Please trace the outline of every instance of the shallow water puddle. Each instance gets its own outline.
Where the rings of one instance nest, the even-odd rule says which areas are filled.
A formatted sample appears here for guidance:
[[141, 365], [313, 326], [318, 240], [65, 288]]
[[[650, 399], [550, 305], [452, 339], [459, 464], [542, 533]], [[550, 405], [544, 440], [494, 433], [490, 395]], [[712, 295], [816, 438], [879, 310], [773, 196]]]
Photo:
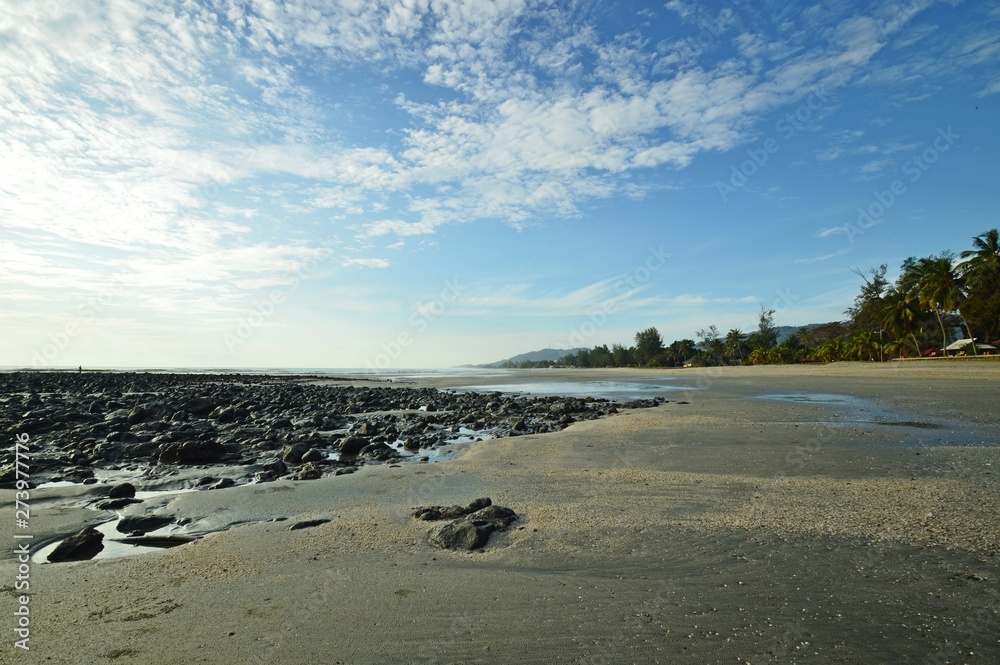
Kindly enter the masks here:
[[613, 400], [651, 399], [662, 393], [697, 390], [689, 386], [674, 385], [663, 383], [663, 379], [657, 379], [656, 382], [626, 381], [584, 381], [580, 382], [560, 381], [547, 381], [528, 383], [508, 383], [457, 387], [452, 389], [458, 391], [516, 393], [544, 396], [558, 396], [576, 398], [592, 397]]
[[[146, 544], [135, 544], [120, 541], [129, 538], [129, 534], [119, 532], [116, 528], [121, 518], [117, 518], [93, 527], [104, 535], [103, 549], [89, 560], [95, 560], [116, 558], [150, 552], [159, 552], [165, 548], [182, 544], [188, 541], [174, 540], [180, 533], [182, 526], [173, 524], [145, 533], [144, 537], [160, 538], [161, 546], [153, 546]], [[49, 544], [32, 554], [32, 561], [39, 563], [57, 563], [48, 561], [48, 556], [63, 541], [59, 540]], [[166, 544], [173, 540], [176, 544]]]

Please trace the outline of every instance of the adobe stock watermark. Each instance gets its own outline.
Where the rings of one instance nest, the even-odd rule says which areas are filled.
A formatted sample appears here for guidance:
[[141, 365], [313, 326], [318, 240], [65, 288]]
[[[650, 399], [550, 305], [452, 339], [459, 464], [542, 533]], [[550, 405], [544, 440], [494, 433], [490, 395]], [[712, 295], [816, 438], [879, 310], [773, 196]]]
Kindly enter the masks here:
[[855, 238], [864, 234], [867, 230], [880, 223], [887, 211], [891, 208], [909, 191], [907, 181], [912, 184], [920, 180], [926, 172], [932, 168], [942, 155], [950, 150], [961, 136], [953, 131], [950, 127], [937, 129], [937, 134], [929, 146], [922, 151], [913, 155], [902, 164], [901, 171], [908, 179], [897, 178], [893, 180], [886, 189], [873, 192], [871, 202], [856, 209], [857, 215], [856, 220], [843, 226], [835, 227], [819, 232], [821, 237], [837, 234], [844, 234], [852, 245]]
[[115, 274], [110, 284], [106, 285], [99, 295], [82, 298], [76, 308], [76, 316], [65, 324], [62, 329], [50, 334], [46, 342], [33, 353], [32, 360], [33, 367], [47, 367], [54, 363], [86, 326], [87, 322], [92, 320], [105, 311], [123, 291], [130, 285], [129, 276], [123, 272]]
[[[781, 141], [773, 136], [769, 136], [746, 150], [747, 159], [731, 167], [729, 179], [725, 182], [716, 180], [715, 186], [724, 203], [730, 196], [746, 186], [749, 181], [760, 171], [781, 148]], [[822, 85], [809, 93], [806, 98], [794, 111], [787, 113], [774, 124], [774, 131], [781, 139], [786, 141], [806, 130], [817, 114], [826, 107], [829, 96]]]
[[418, 335], [422, 334], [450, 308], [461, 296], [465, 288], [459, 281], [457, 276], [445, 281], [439, 294], [428, 302], [423, 303], [415, 307], [408, 320], [408, 328], [398, 333], [394, 339], [389, 342], [381, 344], [381, 351], [372, 358], [366, 360], [365, 365], [366, 369], [387, 369], [415, 342]]
[[613, 288], [619, 295], [606, 299], [597, 307], [585, 313], [586, 320], [570, 329], [566, 343], [556, 343], [553, 348], [573, 348], [582, 346], [608, 323], [609, 318], [618, 312], [622, 302], [628, 300], [635, 292], [649, 281], [655, 273], [665, 265], [670, 255], [661, 247], [649, 247], [646, 259], [615, 282]]

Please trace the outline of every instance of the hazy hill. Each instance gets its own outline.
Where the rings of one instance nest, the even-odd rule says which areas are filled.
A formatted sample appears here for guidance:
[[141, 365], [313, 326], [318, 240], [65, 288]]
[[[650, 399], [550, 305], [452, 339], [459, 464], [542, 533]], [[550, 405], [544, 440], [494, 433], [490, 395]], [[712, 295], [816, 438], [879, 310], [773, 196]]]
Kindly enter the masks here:
[[582, 350], [589, 350], [582, 347], [570, 349], [553, 349], [549, 348], [516, 355], [510, 358], [486, 364], [472, 366], [476, 367], [495, 368], [510, 364], [515, 364], [523, 362], [556, 361], [567, 355], [574, 354]]

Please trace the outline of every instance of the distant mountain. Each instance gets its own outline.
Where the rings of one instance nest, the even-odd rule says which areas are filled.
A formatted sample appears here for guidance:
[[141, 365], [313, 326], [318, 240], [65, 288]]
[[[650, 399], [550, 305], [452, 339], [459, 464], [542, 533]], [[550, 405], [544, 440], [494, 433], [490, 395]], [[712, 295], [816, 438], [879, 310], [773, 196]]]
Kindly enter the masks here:
[[[777, 343], [782, 343], [790, 337], [798, 333], [798, 332], [803, 326], [775, 326], [775, 332], [777, 336]], [[810, 324], [810, 326], [805, 326], [807, 328], [814, 326], [818, 326], [820, 324]]]
[[490, 368], [495, 368], [525, 362], [551, 361], [554, 362], [568, 355], [577, 353], [580, 351], [589, 349], [581, 347], [570, 349], [553, 349], [549, 348], [517, 355], [510, 358], [486, 364], [478, 365], [472, 365], [473, 367]]

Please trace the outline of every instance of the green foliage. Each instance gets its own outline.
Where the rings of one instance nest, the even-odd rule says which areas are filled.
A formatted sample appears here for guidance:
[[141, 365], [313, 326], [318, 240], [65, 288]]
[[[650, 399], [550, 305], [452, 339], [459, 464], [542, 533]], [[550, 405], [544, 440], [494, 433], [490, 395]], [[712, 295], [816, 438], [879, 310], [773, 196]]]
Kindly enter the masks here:
[[[771, 364], [809, 362], [833, 362], [841, 360], [878, 361], [901, 357], [914, 357], [928, 351], [937, 353], [948, 344], [949, 334], [963, 327], [966, 335], [989, 343], [1000, 337], [1000, 234], [995, 228], [973, 238], [973, 249], [962, 252], [958, 261], [948, 252], [921, 258], [911, 257], [904, 261], [897, 281], [889, 283], [885, 264], [866, 272], [854, 270], [864, 283], [847, 313], [851, 319], [802, 329], [778, 345], [773, 310], [760, 306], [757, 330], [749, 334], [733, 328], [724, 335], [714, 324], [697, 331], [698, 341], [683, 338], [666, 346], [655, 326], [635, 333], [635, 347], [601, 345], [565, 357], [558, 362], [546, 361], [519, 363], [517, 367], [623, 367], [628, 366], [671, 367], [734, 364]], [[969, 356], [977, 352], [973, 344], [965, 350]]]
[[635, 350], [636, 359], [640, 365], [647, 365], [657, 358], [664, 349], [662, 337], [659, 332], [654, 326], [645, 330], [636, 333], [635, 338], [636, 345]]

